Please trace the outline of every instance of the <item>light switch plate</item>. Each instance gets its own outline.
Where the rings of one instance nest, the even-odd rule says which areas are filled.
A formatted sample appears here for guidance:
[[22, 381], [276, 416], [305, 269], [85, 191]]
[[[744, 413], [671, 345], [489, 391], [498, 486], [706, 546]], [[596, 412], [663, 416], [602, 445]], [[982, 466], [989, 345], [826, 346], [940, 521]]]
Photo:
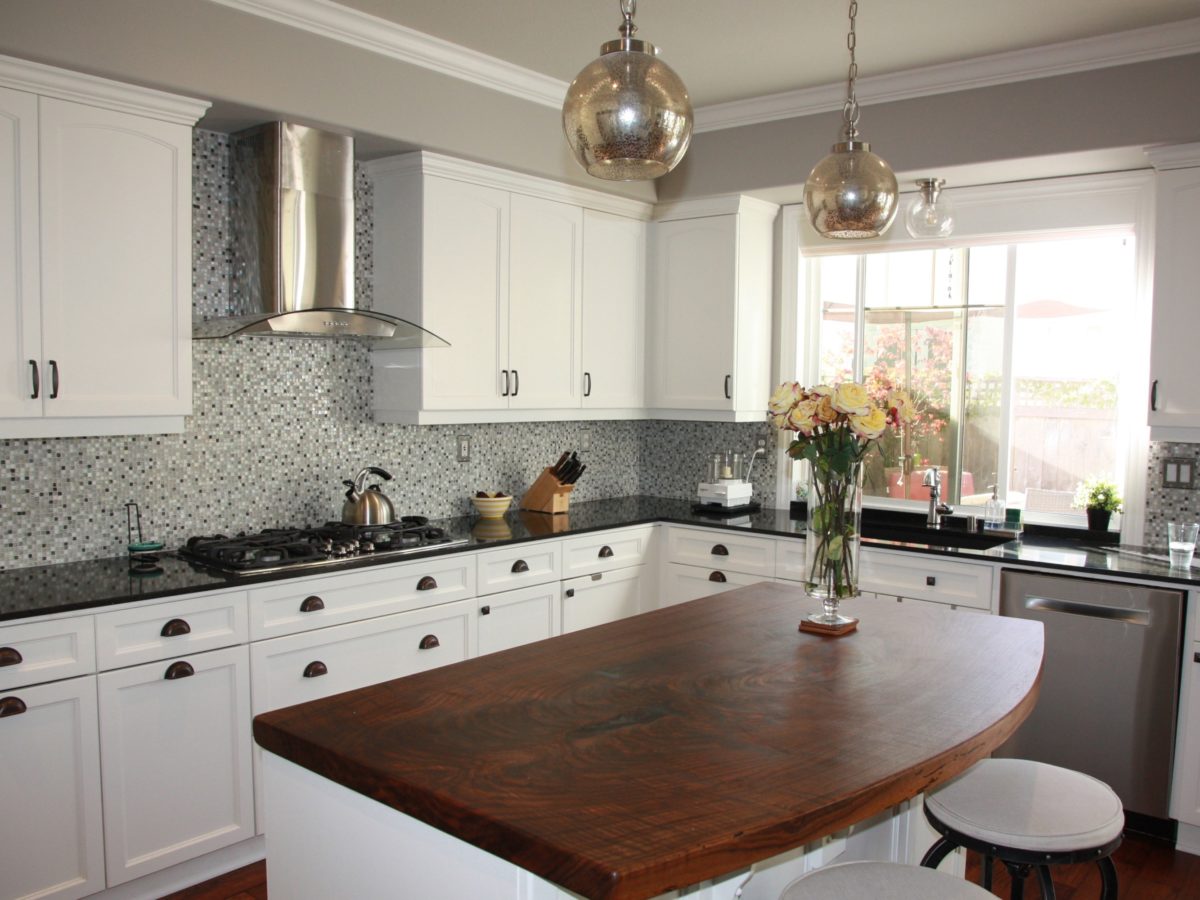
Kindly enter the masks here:
[[1197, 460], [1190, 458], [1166, 458], [1163, 463], [1163, 475], [1162, 486], [1166, 488], [1190, 490], [1194, 489]]
[[457, 453], [457, 458], [459, 462], [465, 462], [470, 460], [470, 435], [459, 435], [456, 437]]
[[582, 451], [587, 451], [591, 449], [591, 434], [590, 430], [586, 429], [582, 430], [580, 435], [579, 450]]

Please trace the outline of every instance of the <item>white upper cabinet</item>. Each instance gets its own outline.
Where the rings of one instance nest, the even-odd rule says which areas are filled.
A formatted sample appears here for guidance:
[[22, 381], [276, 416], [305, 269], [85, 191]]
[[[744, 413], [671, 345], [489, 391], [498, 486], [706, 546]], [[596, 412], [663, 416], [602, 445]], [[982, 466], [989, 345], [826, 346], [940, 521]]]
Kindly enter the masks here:
[[646, 222], [592, 210], [584, 210], [583, 303], [583, 407], [590, 410], [615, 409], [639, 409], [644, 407], [644, 319]]
[[763, 419], [770, 389], [773, 234], [777, 206], [742, 196], [680, 203], [663, 210], [652, 227], [652, 266], [647, 353], [650, 367], [649, 404], [655, 417], [716, 421], [749, 421]]
[[191, 130], [207, 104], [0, 57], [0, 299], [4, 327], [0, 335], [0, 438], [180, 431], [191, 406]]
[[[1148, 419], [1154, 440], [1200, 440], [1200, 386], [1195, 367], [1195, 336], [1200, 330], [1200, 253], [1200, 227], [1195, 214], [1200, 205], [1200, 143], [1159, 148], [1149, 153], [1156, 168], [1156, 219], [1154, 237], [1154, 290], [1151, 345], [1151, 391]], [[1181, 434], [1171, 429], [1191, 429]]]
[[[642, 204], [422, 152], [371, 162], [375, 210], [375, 309], [415, 322], [450, 342], [450, 348], [374, 351], [374, 407], [376, 421], [429, 424], [490, 421], [523, 421], [640, 415], [636, 385], [608, 376], [609, 359], [626, 371], [625, 357], [640, 345], [641, 248], [636, 235], [650, 209]], [[601, 319], [591, 314], [594, 297], [613, 289], [614, 315]], [[586, 396], [589, 379], [595, 390], [602, 374], [611, 392], [599, 403]], [[607, 275], [591, 261], [590, 240], [613, 269]], [[586, 375], [585, 351], [597, 370]]]

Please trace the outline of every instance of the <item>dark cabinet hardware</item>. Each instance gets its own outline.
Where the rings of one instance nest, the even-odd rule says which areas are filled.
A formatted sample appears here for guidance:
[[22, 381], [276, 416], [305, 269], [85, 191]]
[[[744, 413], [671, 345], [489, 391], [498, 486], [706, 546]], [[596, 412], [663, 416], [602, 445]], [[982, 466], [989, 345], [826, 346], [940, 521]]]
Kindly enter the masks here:
[[724, 394], [726, 399], [732, 399], [732, 376], [726, 374], [724, 384]]
[[171, 664], [167, 669], [164, 675], [164, 680], [175, 680], [193, 676], [195, 672], [191, 664], [185, 661], [178, 661]]
[[529, 571], [529, 566], [524, 560], [518, 559], [513, 564], [510, 571], [515, 574], [525, 573]]
[[564, 597], [571, 598], [575, 596], [575, 589], [567, 589], [564, 593]]
[[56, 360], [49, 360], [49, 364], [51, 372], [51, 392], [49, 396], [50, 400], [58, 398], [60, 385], [58, 364]]
[[1196, 652], [1195, 654], [1194, 652], [1194, 662], [1200, 663], [1200, 652]]
[[927, 575], [925, 580], [926, 586], [936, 586], [936, 577], [931, 575]]
[[712, 555], [723, 556], [729, 556], [729, 552], [726, 546], [722, 544], [717, 544], [712, 547], [711, 553]]
[[418, 582], [416, 588], [419, 591], [424, 591], [437, 589], [438, 585], [435, 579], [431, 576], [423, 576]]
[[13, 696], [0, 698], [0, 718], [18, 715], [27, 711], [26, 705], [20, 698]]
[[598, 558], [610, 558], [614, 556], [614, 553], [610, 546], [605, 545], [600, 548], [598, 554]]
[[161, 637], [175, 637], [190, 634], [191, 630], [190, 625], [184, 620], [178, 618], [174, 618], [165, 623], [160, 632]]
[[32, 392], [30, 396], [31, 399], [37, 399], [40, 394], [40, 375], [38, 365], [36, 360], [30, 359], [29, 364], [31, 368], [32, 384]]
[[707, 579], [711, 582], [724, 583], [728, 582], [726, 577], [721, 571], [713, 571]]
[[491, 611], [490, 605], [486, 605], [480, 608], [480, 615], [490, 615]]
[[585, 372], [584, 375], [585, 380], [584, 397], [589, 397], [591, 393], [592, 387], [591, 377], [590, 372]]
[[502, 370], [503, 382], [503, 388], [501, 396], [506, 397], [510, 396], [509, 379], [509, 370]]
[[302, 673], [304, 678], [314, 678], [323, 676], [329, 673], [327, 666], [324, 662], [318, 660], [308, 663]]
[[511, 396], [514, 397], [518, 396], [519, 390], [519, 374], [518, 370], [514, 369], [512, 370], [513, 380], [513, 387]]
[[436, 635], [430, 634], [423, 637], [419, 643], [419, 649], [424, 650], [436, 648], [440, 646], [440, 642]]
[[1158, 380], [1156, 379], [1152, 382], [1150, 398], [1150, 407], [1151, 411], [1157, 411], [1157, 398]]
[[11, 647], [0, 647], [0, 667], [17, 665], [23, 662], [23, 658], [19, 651]]
[[593, 582], [597, 581], [601, 581], [603, 578], [603, 573], [595, 573], [590, 576], [590, 578]]
[[316, 595], [310, 595], [303, 600], [298, 610], [303, 613], [313, 612], [323, 610], [325, 606], [322, 598]]

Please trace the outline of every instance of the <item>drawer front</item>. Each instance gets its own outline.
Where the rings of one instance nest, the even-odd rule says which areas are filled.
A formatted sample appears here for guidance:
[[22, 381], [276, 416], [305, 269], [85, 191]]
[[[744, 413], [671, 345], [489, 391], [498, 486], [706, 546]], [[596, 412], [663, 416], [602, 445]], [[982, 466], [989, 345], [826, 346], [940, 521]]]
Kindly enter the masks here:
[[251, 644], [251, 684], [253, 715], [386, 681], [468, 658], [475, 654], [476, 609], [472, 599], [259, 642]]
[[88, 616], [0, 627], [0, 691], [92, 673], [96, 670], [94, 627], [93, 617]]
[[250, 640], [259, 640], [475, 597], [475, 562], [473, 554], [455, 554], [426, 561], [375, 567], [360, 571], [312, 577], [250, 590]]
[[704, 568], [673, 563], [668, 563], [665, 568], [665, 575], [660, 606], [667, 606], [692, 600], [767, 580], [758, 575], [749, 575], [728, 570]]
[[860, 585], [865, 590], [872, 590], [882, 596], [897, 596], [986, 610], [991, 609], [992, 581], [992, 567], [985, 565], [977, 565], [914, 554], [897, 553], [863, 548], [860, 557]]
[[539, 541], [476, 554], [477, 589], [478, 595], [483, 595], [557, 581], [561, 579], [561, 541]]
[[778, 578], [794, 581], [804, 581], [807, 576], [805, 556], [806, 552], [806, 540], [798, 538], [791, 539], [783, 538], [776, 541], [776, 574]]
[[562, 583], [562, 631], [566, 633], [604, 624], [643, 612], [643, 582], [645, 566], [635, 566], [627, 568], [571, 579]]
[[236, 591], [104, 613], [96, 615], [96, 646], [98, 668], [102, 671], [246, 643], [248, 635], [246, 592]]
[[562, 575], [564, 579], [643, 564], [648, 561], [657, 526], [648, 526], [587, 535], [563, 540], [563, 556]]
[[671, 527], [668, 533], [668, 561], [672, 563], [715, 568], [727, 571], [758, 575], [768, 578], [775, 576], [775, 539], [746, 536], [720, 529], [686, 529]]
[[555, 582], [482, 597], [476, 601], [479, 613], [478, 624], [478, 654], [482, 655], [553, 637], [561, 632], [559, 613], [560, 584]]

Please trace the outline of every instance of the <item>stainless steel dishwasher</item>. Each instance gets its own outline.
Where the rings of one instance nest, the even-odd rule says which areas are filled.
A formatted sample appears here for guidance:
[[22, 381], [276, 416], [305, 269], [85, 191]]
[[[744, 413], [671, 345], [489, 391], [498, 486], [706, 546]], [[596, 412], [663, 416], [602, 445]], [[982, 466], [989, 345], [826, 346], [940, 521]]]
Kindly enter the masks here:
[[1084, 772], [1105, 781], [1120, 797], [1127, 811], [1167, 819], [1179, 681], [1184, 592], [1119, 583], [1006, 570], [1002, 571], [1000, 615], [1040, 620], [1045, 628], [1045, 657], [1039, 698], [1031, 715], [995, 755], [1032, 759]]

